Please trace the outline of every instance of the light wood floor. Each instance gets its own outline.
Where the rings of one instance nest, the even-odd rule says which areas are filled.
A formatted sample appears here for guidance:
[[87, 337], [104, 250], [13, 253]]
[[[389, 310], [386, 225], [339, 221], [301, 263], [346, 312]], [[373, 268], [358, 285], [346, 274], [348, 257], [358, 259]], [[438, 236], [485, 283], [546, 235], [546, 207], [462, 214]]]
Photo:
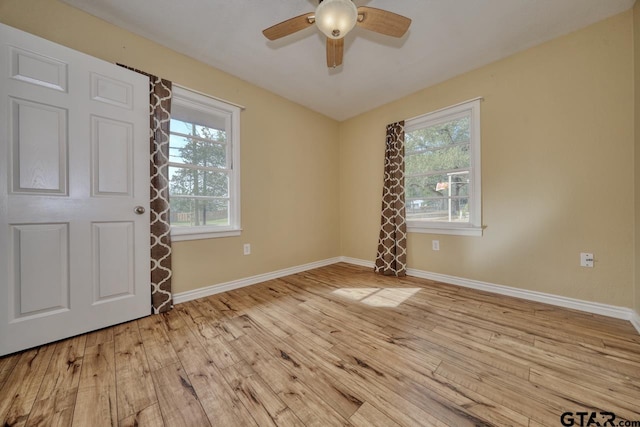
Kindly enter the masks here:
[[559, 426], [562, 412], [614, 411], [618, 419], [640, 420], [640, 337], [627, 322], [412, 278], [399, 279], [376, 276], [368, 270], [342, 263], [175, 306], [169, 314], [149, 317], [55, 343], [0, 359], [0, 426], [66, 426], [139, 425], [164, 426], [323, 426], [342, 425], [365, 426], [469, 426], [474, 425]]

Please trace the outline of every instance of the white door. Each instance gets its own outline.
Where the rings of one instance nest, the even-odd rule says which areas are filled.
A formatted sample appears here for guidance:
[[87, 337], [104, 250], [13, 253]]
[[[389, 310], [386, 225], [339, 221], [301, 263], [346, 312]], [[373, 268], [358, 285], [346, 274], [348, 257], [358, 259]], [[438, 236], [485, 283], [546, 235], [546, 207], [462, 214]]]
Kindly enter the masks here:
[[6, 354], [144, 316], [150, 314], [149, 159], [149, 126], [148, 79], [144, 76], [1, 24], [0, 25], [0, 355]]

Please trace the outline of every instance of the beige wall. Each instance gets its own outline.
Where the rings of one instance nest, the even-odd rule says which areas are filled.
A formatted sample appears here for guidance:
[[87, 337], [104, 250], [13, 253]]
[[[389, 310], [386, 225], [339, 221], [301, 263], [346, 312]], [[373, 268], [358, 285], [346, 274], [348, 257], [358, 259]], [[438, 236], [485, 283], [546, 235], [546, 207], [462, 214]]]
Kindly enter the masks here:
[[634, 49], [633, 49], [635, 77], [634, 87], [635, 99], [634, 117], [635, 123], [635, 284], [635, 298], [634, 307], [636, 312], [640, 315], [640, 2], [636, 1], [633, 10], [634, 32]]
[[[639, 5], [630, 11], [393, 102], [340, 124], [241, 80], [92, 17], [55, 0], [0, 0], [0, 21], [111, 62], [121, 62], [161, 76], [188, 87], [247, 106], [242, 115], [242, 237], [175, 243], [175, 292], [179, 292], [341, 255], [373, 261], [378, 235], [385, 124], [479, 96], [485, 97], [482, 106], [483, 218], [486, 229], [483, 237], [411, 234], [409, 238], [409, 266], [418, 269], [621, 306], [634, 306], [640, 311], [640, 273], [634, 283], [634, 263], [640, 264], [640, 240], [634, 257], [634, 225], [640, 237], [640, 173], [634, 183], [634, 167], [640, 171], [640, 149], [634, 151], [634, 144], [640, 148], [640, 107], [640, 84], [636, 75], [634, 100], [634, 60], [640, 70], [640, 43], [632, 25], [640, 28]], [[578, 255], [582, 250], [596, 253], [596, 268], [579, 268]], [[252, 243], [253, 255], [242, 256], [242, 243]], [[439, 238], [442, 250], [433, 253], [430, 240]]]
[[[247, 106], [241, 117], [242, 236], [174, 243], [174, 291], [179, 292], [333, 257], [339, 256], [338, 171], [338, 123], [334, 121], [241, 80], [104, 22], [55, 0], [0, 0], [0, 21], [110, 62], [120, 62], [163, 77], [185, 86]], [[252, 243], [252, 256], [242, 256], [242, 243]]]
[[[408, 263], [412, 268], [614, 305], [631, 307], [633, 294], [634, 222], [633, 16], [630, 11], [426, 89], [344, 122], [340, 123], [340, 188], [341, 254], [372, 261], [377, 247], [385, 132], [385, 124], [425, 113], [479, 96], [485, 97], [481, 107], [483, 223], [486, 228], [482, 237], [418, 234], [410, 234], [408, 241]], [[593, 269], [579, 267], [579, 252], [595, 252], [596, 264]], [[440, 239], [440, 252], [431, 251], [431, 239]]]

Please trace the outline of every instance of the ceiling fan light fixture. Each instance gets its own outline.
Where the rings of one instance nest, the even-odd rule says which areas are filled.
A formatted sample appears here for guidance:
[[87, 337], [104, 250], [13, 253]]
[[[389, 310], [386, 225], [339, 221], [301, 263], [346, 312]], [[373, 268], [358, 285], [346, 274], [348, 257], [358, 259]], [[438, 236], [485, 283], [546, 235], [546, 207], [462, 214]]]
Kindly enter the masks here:
[[352, 30], [356, 23], [358, 16], [358, 12], [356, 7], [352, 0], [324, 0], [318, 6], [315, 13], [315, 22], [319, 29], [328, 37], [332, 39], [338, 39], [344, 37], [348, 32]]

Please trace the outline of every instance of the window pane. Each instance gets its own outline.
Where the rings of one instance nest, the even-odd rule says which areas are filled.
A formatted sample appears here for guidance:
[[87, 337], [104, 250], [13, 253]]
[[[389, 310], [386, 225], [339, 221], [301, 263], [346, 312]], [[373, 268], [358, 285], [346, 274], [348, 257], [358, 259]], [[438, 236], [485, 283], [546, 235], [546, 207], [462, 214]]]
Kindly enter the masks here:
[[406, 206], [406, 216], [407, 220], [417, 220], [447, 222], [469, 222], [468, 198], [452, 198], [444, 197], [440, 199], [420, 199], [407, 201]]
[[228, 197], [229, 193], [229, 181], [227, 172], [217, 172], [186, 168], [174, 167], [169, 166], [170, 191], [170, 195], [189, 195], [215, 197]]
[[426, 177], [422, 176], [409, 176], [405, 178], [405, 196], [408, 201], [413, 198], [437, 198], [454, 196], [463, 196], [467, 197], [469, 194], [469, 173], [467, 171], [448, 174], [435, 175]]
[[[206, 167], [227, 168], [226, 138], [226, 132], [187, 123], [176, 120], [171, 120], [170, 151], [170, 162], [189, 164]], [[207, 138], [206, 142], [201, 139], [191, 138], [173, 134], [173, 132], [196, 136], [200, 138]]]
[[181, 227], [206, 226], [224, 226], [229, 225], [228, 208], [228, 200], [207, 200], [181, 197], [179, 198], [170, 198], [170, 222], [172, 226]]
[[172, 121], [171, 125], [173, 128], [173, 120], [191, 124], [194, 124], [211, 129], [225, 130], [227, 123], [226, 117], [228, 117], [227, 113], [222, 113], [213, 109], [196, 107], [192, 105], [184, 104], [174, 92], [174, 98], [171, 109], [171, 117]]
[[407, 174], [423, 173], [431, 171], [459, 169], [470, 167], [470, 148], [469, 144], [464, 144], [438, 149], [425, 151], [421, 153], [406, 156], [405, 170]]
[[416, 151], [419, 152], [434, 148], [442, 147], [453, 144], [468, 142], [470, 141], [470, 122], [469, 115], [455, 120], [427, 127], [410, 132], [405, 135], [406, 149], [408, 153]]
[[[172, 90], [173, 94], [171, 113], [169, 149], [169, 168], [170, 220], [173, 226], [180, 230], [175, 234], [177, 240], [188, 240], [194, 238], [225, 236], [227, 231], [240, 231], [240, 209], [236, 199], [240, 197], [239, 174], [239, 120], [240, 108], [174, 84]], [[219, 231], [224, 234], [215, 234]]]
[[184, 137], [172, 134], [170, 138], [169, 161], [175, 163], [180, 163], [206, 167], [227, 168], [227, 162], [226, 147], [227, 146], [199, 140], [184, 138]]

